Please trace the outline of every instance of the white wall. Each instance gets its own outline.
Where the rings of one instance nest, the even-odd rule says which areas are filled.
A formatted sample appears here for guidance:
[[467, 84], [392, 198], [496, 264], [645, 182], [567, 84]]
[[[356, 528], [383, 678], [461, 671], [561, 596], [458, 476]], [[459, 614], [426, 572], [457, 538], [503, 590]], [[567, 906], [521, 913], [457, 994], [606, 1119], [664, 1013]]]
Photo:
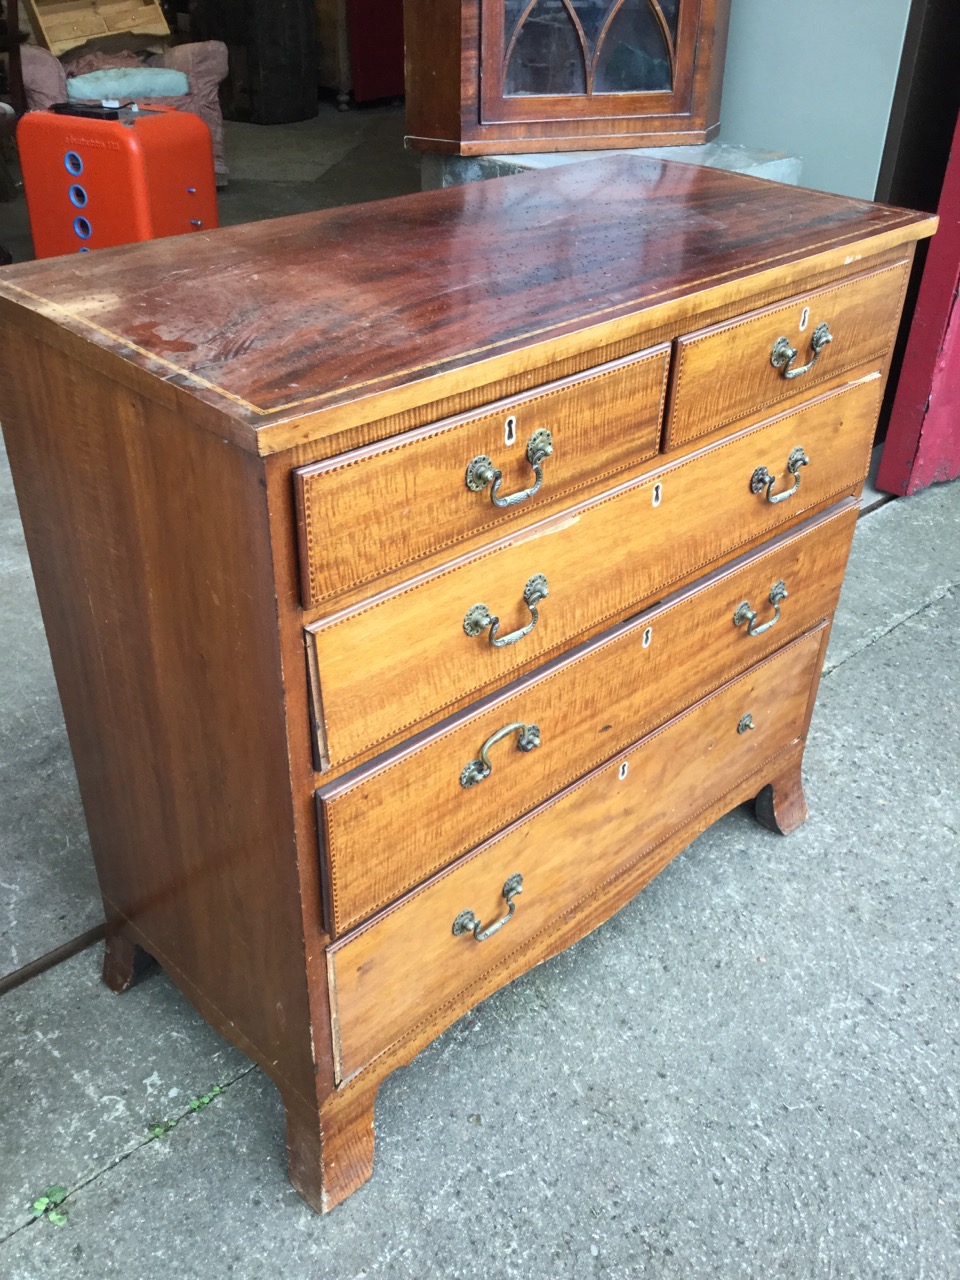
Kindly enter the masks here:
[[803, 157], [802, 185], [868, 199], [874, 196], [911, 0], [763, 0], [733, 0], [723, 91], [720, 138], [725, 142], [785, 152]]

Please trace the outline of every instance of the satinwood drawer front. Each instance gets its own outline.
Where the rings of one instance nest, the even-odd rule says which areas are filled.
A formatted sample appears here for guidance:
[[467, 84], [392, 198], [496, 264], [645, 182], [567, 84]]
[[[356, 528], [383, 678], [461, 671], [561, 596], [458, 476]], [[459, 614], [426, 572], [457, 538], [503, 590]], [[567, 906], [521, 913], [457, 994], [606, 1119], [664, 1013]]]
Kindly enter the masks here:
[[314, 719], [320, 762], [341, 763], [469, 696], [481, 694], [614, 621], [625, 617], [774, 531], [784, 522], [855, 489], [865, 476], [881, 381], [874, 375], [606, 492], [388, 593], [308, 627]]
[[304, 604], [308, 607], [490, 529], [596, 481], [620, 473], [657, 454], [670, 347], [663, 345], [487, 406], [483, 411], [460, 415], [298, 470], [295, 474]]
[[[676, 830], [804, 734], [826, 631], [824, 625], [730, 683], [508, 829], [328, 950], [335, 1046], [341, 1080], [363, 1068], [440, 1006], [471, 1006], [471, 988], [495, 967], [505, 968], [504, 980], [524, 970], [524, 947], [604, 885], [644, 858]], [[479, 942], [476, 936], [508, 914], [510, 902], [514, 912], [504, 925]]]
[[763, 552], [754, 553], [584, 645], [384, 757], [333, 782], [317, 792], [330, 933], [340, 935], [700, 697], [814, 626], [835, 609], [858, 507], [850, 501], [784, 535]]
[[665, 433], [665, 448], [674, 449], [787, 398], [803, 394], [806, 389], [870, 362], [880, 362], [894, 340], [910, 264], [906, 261], [846, 281], [681, 337], [676, 344], [675, 368]]

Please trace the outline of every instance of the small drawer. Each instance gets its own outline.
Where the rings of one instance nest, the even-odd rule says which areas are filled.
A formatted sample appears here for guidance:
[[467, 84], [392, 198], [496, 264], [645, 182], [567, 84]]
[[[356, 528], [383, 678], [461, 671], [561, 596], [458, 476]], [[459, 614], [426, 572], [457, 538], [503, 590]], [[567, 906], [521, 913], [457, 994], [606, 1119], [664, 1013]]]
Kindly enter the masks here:
[[343, 763], [466, 701], [476, 698], [644, 607], [775, 532], [780, 526], [855, 491], [865, 475], [877, 412], [880, 380], [876, 374], [621, 485], [361, 605], [311, 625], [307, 632], [317, 756], [323, 766]]
[[853, 277], [839, 285], [824, 288], [682, 337], [676, 343], [675, 367], [665, 432], [665, 449], [672, 450], [791, 397], [802, 395], [806, 389], [871, 362], [879, 367], [894, 341], [910, 266], [907, 260], [883, 269]]
[[[328, 949], [335, 1056], [341, 1081], [363, 1069], [439, 1008], [464, 1011], [474, 1003], [472, 992], [492, 971], [503, 970], [503, 981], [520, 974], [532, 962], [524, 956], [539, 936], [582, 910], [595, 894], [646, 858], [655, 863], [655, 849], [704, 809], [717, 802], [805, 733], [826, 635], [822, 626], [674, 719], [421, 887], [403, 900]], [[472, 924], [491, 933], [478, 941]]]
[[332, 597], [539, 508], [590, 483], [617, 474], [657, 454], [670, 347], [663, 345], [487, 406], [481, 413], [463, 414], [295, 471], [303, 602], [309, 609]]
[[853, 501], [784, 535], [765, 551], [742, 558], [698, 585], [616, 627], [388, 755], [334, 781], [317, 791], [328, 933], [339, 936], [682, 709], [829, 616], [835, 608], [858, 509]]

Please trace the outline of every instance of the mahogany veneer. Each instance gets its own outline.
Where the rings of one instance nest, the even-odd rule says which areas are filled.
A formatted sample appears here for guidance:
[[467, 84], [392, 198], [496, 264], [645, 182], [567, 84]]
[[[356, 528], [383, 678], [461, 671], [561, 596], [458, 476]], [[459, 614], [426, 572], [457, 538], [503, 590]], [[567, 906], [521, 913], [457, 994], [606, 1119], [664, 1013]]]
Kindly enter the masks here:
[[379, 1082], [477, 1001], [603, 922], [722, 812], [756, 797], [759, 820], [785, 832], [805, 817], [800, 765], [831, 614], [835, 609], [913, 244], [936, 226], [929, 217], [687, 166], [617, 159], [11, 269], [0, 276], [0, 409], [110, 927], [104, 977], [118, 991], [131, 983], [139, 949], [155, 957], [205, 1016], [277, 1081], [287, 1110], [290, 1176], [310, 1203], [326, 1210], [357, 1188], [373, 1169], [373, 1104]]

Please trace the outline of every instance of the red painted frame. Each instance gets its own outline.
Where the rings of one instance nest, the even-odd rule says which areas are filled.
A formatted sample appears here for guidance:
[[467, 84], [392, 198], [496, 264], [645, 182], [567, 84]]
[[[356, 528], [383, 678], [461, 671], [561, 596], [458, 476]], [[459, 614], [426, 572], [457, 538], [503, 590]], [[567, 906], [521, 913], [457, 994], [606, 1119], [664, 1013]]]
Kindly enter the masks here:
[[947, 481], [960, 475], [960, 262], [960, 120], [959, 116], [938, 207], [940, 227], [929, 248], [877, 478], [877, 488], [905, 496], [936, 482]]

